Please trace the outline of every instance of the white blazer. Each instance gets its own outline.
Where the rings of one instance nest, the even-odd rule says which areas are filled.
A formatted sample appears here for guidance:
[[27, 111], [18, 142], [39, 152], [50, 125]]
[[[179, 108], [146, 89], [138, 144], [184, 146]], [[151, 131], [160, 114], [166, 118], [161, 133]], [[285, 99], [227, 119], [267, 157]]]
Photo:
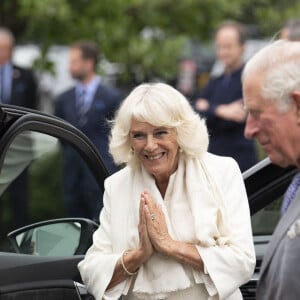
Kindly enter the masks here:
[[[191, 269], [192, 281], [190, 274], [186, 276], [184, 272], [187, 268], [172, 260], [163, 260], [154, 256], [152, 261], [155, 267], [150, 264], [151, 257], [148, 264], [141, 267], [131, 289], [138, 291], [151, 289], [158, 294], [174, 288], [173, 284], [180, 290], [184, 289], [193, 284], [203, 284], [209, 295], [207, 299], [242, 299], [239, 287], [250, 279], [254, 269], [255, 257], [248, 202], [242, 177], [238, 165], [233, 159], [214, 155], [207, 153], [201, 160], [189, 159], [182, 155], [176, 174], [171, 176], [166, 194], [163, 200], [152, 177], [142, 168], [134, 170], [126, 167], [108, 178], [105, 182], [104, 207], [100, 215], [100, 228], [94, 233], [93, 244], [82, 261], [78, 265], [82, 278], [88, 289], [97, 300], [106, 299], [115, 299], [128, 292], [132, 279], [125, 280], [113, 288], [106, 292], [107, 287], [112, 277], [115, 265], [125, 249], [138, 247], [138, 232], [140, 192], [147, 189], [156, 201], [161, 204], [166, 217], [169, 231], [173, 239], [194, 243], [204, 263], [205, 268], [204, 272]], [[162, 282], [171, 282], [171, 286], [164, 287]], [[145, 299], [149, 299], [143, 294]]]

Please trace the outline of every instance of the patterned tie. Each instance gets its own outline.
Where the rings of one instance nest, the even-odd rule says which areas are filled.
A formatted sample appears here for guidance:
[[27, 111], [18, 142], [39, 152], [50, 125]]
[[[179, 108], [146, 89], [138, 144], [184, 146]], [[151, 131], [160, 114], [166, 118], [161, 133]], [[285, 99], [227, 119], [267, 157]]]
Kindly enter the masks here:
[[79, 93], [78, 95], [76, 104], [77, 110], [78, 119], [80, 124], [83, 125], [86, 123], [86, 115], [85, 117], [86, 109], [86, 90], [83, 88], [82, 88]]
[[281, 214], [283, 215], [287, 210], [290, 204], [295, 196], [298, 189], [300, 185], [300, 172], [298, 172], [294, 177], [291, 182], [287, 190], [284, 195], [284, 197], [281, 208]]

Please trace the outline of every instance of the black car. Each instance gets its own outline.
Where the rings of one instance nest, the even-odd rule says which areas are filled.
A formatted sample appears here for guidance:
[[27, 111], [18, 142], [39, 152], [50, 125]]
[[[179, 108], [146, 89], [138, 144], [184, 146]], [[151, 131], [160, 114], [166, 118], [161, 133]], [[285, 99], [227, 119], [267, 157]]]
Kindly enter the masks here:
[[[42, 190], [38, 195], [33, 195], [40, 207], [40, 211], [35, 214], [51, 220], [37, 222], [9, 233], [7, 238], [10, 242], [10, 250], [0, 252], [0, 299], [5, 300], [76, 299], [80, 299], [78, 294], [86, 293], [76, 266], [92, 243], [92, 235], [98, 226], [97, 221], [81, 218], [64, 218], [63, 211], [58, 218], [54, 219], [49, 212], [45, 213], [42, 205], [44, 201], [50, 201], [54, 203], [61, 201], [60, 181], [61, 177], [60, 170], [61, 156], [61, 149], [60, 144], [66, 143], [73, 147], [90, 169], [103, 192], [104, 186], [104, 181], [108, 173], [95, 147], [83, 133], [64, 121], [53, 116], [13, 106], [4, 105], [2, 108], [5, 113], [1, 120], [0, 137], [0, 196], [9, 185], [27, 167], [29, 171], [29, 181], [32, 187], [37, 181]], [[253, 277], [248, 283], [241, 287], [244, 299], [255, 299], [255, 288], [263, 255], [272, 233], [280, 217], [280, 207], [283, 194], [296, 171], [293, 167], [281, 168], [273, 164], [266, 158], [243, 174], [249, 199], [257, 260], [256, 268]], [[46, 176], [50, 164], [51, 168], [51, 179]], [[50, 180], [56, 179], [56, 185]]]

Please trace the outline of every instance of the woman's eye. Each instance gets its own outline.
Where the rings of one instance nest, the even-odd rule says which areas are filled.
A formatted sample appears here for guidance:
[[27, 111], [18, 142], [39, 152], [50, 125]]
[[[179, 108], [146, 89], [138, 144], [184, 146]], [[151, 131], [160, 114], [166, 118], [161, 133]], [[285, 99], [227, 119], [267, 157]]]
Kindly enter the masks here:
[[169, 133], [167, 132], [169, 131], [163, 130], [155, 132], [155, 134], [154, 135], [158, 137], [161, 137]]
[[146, 136], [142, 133], [133, 133], [132, 136], [134, 139], [142, 139]]

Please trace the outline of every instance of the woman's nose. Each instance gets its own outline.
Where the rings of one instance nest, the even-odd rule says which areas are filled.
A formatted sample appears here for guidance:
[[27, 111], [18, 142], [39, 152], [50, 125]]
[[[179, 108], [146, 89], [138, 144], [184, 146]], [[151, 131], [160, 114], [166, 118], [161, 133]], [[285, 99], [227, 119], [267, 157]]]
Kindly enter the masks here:
[[156, 147], [157, 145], [155, 138], [154, 139], [153, 135], [149, 135], [148, 134], [146, 143], [145, 148], [145, 150], [149, 151], [153, 151]]

